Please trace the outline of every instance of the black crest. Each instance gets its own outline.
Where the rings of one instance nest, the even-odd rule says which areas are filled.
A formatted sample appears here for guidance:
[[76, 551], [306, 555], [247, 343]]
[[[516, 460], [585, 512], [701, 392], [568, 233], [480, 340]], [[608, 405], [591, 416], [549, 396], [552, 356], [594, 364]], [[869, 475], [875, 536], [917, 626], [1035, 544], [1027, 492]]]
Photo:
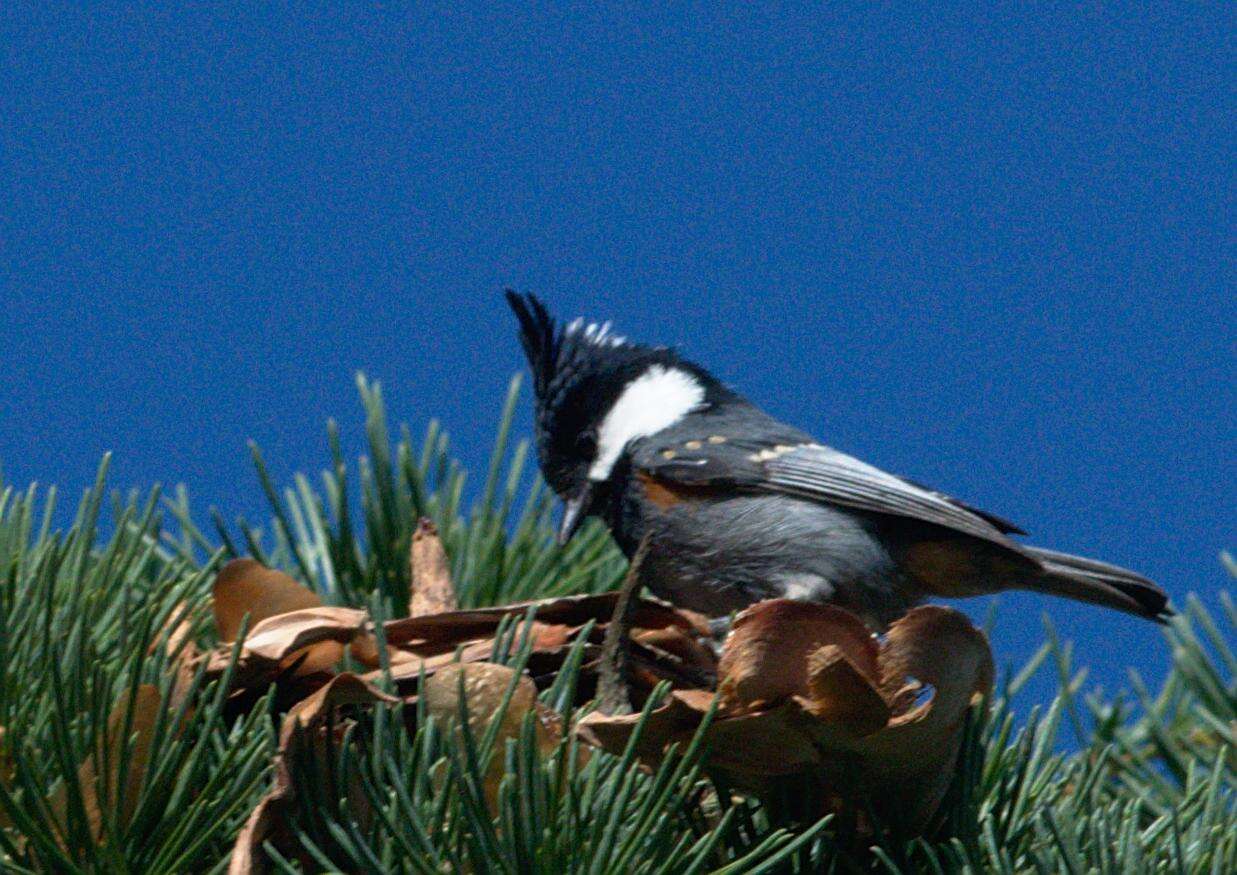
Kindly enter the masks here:
[[538, 399], [544, 399], [558, 369], [559, 353], [562, 346], [563, 332], [540, 300], [532, 294], [522, 295], [507, 289], [505, 295], [520, 324], [520, 338], [533, 375], [534, 389]]
[[517, 293], [507, 290], [506, 297], [520, 324], [520, 338], [533, 375], [533, 384], [538, 404], [545, 408], [554, 408], [563, 394], [589, 375], [608, 372], [616, 378], [621, 378], [623, 368], [652, 355], [665, 356], [667, 351], [632, 344], [610, 332], [608, 324], [586, 324], [582, 318], [566, 324], [558, 323], [535, 295]]

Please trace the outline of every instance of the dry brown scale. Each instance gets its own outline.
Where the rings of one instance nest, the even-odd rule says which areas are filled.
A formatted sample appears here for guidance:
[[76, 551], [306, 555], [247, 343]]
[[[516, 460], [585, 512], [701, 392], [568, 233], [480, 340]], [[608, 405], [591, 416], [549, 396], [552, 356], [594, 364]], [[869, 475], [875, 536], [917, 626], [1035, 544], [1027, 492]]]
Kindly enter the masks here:
[[[640, 720], [639, 712], [658, 683], [669, 681], [672, 691], [651, 713], [637, 750], [642, 764], [654, 768], [670, 745], [687, 743], [715, 705], [706, 738], [706, 767], [734, 791], [768, 798], [809, 783], [824, 810], [871, 810], [887, 825], [911, 835], [928, 826], [951, 780], [969, 707], [992, 687], [992, 660], [986, 639], [961, 613], [938, 606], [915, 608], [878, 639], [855, 616], [837, 608], [780, 599], [757, 603], [737, 616], [718, 656], [705, 617], [642, 597], [627, 606], [624, 676], [635, 714], [592, 712], [575, 729], [588, 745], [621, 753]], [[317, 595], [285, 574], [248, 559], [233, 560], [220, 571], [212, 592], [218, 647], [198, 655], [177, 626], [164, 637], [179, 676], [189, 677], [203, 661], [208, 678], [221, 678], [233, 658], [246, 614], [250, 625], [236, 655], [227, 713], [240, 716], [274, 686], [276, 706], [284, 710], [274, 784], [251, 815], [235, 845], [231, 873], [262, 871], [264, 841], [287, 844], [289, 804], [295, 793], [290, 758], [320, 759], [329, 732], [341, 738], [349, 708], [420, 700], [427, 712], [449, 722], [459, 714], [461, 689], [474, 730], [482, 729], [509, 690], [515, 690], [499, 731], [500, 741], [516, 737], [526, 714], [534, 712], [538, 746], [549, 752], [562, 736], [557, 714], [539, 704], [536, 693], [552, 684], [572, 648], [585, 638], [577, 696], [580, 705], [595, 697], [607, 628], [615, 619], [618, 593], [569, 597], [458, 611], [441, 545], [431, 526], [422, 524], [413, 540], [410, 615], [382, 625], [394, 695], [384, 693], [373, 683], [384, 675], [373, 624], [364, 610], [324, 606]], [[531, 627], [505, 637], [513, 650], [522, 639], [531, 650], [523, 677], [491, 661], [497, 634], [531, 614]], [[502, 758], [495, 757], [486, 776], [486, 795], [495, 803]], [[345, 654], [359, 671], [336, 671]]]

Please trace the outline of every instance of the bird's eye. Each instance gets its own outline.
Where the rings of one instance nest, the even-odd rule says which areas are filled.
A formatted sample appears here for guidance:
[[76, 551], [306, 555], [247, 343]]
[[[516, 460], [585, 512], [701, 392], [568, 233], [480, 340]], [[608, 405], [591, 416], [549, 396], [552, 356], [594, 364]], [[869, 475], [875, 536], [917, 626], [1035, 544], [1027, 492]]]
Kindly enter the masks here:
[[597, 447], [597, 437], [595, 432], [590, 429], [579, 434], [576, 439], [576, 451], [582, 456], [591, 457], [595, 454]]

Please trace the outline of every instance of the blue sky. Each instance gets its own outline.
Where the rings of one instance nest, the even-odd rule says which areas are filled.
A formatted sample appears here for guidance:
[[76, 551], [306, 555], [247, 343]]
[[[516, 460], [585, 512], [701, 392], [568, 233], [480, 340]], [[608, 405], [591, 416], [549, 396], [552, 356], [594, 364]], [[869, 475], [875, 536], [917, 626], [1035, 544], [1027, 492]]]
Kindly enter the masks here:
[[[259, 516], [262, 504], [244, 442], [256, 438], [282, 477], [325, 464], [324, 420], [335, 415], [358, 447], [357, 369], [383, 381], [393, 417], [420, 429], [431, 415], [443, 418], [466, 462], [479, 467], [508, 377], [523, 366], [500, 288], [537, 290], [561, 313], [607, 319], [635, 338], [675, 344], [777, 414], [874, 463], [944, 489], [1023, 524], [1039, 543], [1128, 564], [1159, 580], [1178, 598], [1191, 589], [1211, 597], [1227, 583], [1216, 553], [1234, 545], [1233, 154], [1232, 10], [1218, 4], [1014, 11], [723, 9], [707, 4], [639, 13], [608, 6], [385, 5], [382, 9], [250, 3], [170, 12], [153, 3], [121, 13], [17, 9], [6, 4], [0, 23], [0, 465], [9, 481], [85, 485], [104, 450], [116, 450], [115, 486], [185, 483], [198, 507]], [[1032, 596], [1004, 598], [994, 646], [1003, 662], [1032, 652], [1047, 610], [1101, 683], [1123, 684], [1127, 665], [1158, 675], [1168, 656], [1153, 628], [1125, 617]]]

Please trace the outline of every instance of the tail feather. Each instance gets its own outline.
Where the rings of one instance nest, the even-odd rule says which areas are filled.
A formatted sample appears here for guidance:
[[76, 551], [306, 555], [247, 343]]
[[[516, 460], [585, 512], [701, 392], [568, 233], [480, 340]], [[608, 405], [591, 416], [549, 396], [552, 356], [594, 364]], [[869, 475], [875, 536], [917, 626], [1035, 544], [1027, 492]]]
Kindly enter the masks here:
[[1077, 600], [1102, 605], [1163, 623], [1173, 613], [1168, 604], [1167, 594], [1153, 582], [1129, 570], [1095, 560], [1040, 548], [1026, 548], [1043, 566], [1043, 573], [1028, 585], [1032, 589]]

